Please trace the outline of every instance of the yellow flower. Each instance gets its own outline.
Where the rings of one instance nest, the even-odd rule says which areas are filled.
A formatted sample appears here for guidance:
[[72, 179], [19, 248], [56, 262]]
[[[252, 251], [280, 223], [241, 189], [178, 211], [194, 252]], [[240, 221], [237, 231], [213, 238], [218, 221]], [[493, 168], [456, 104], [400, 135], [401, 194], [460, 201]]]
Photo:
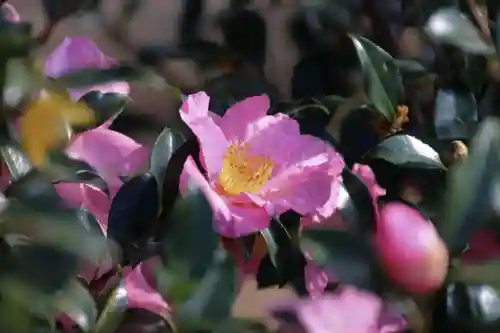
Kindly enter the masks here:
[[92, 110], [82, 103], [74, 103], [69, 97], [56, 94], [52, 92], [43, 91], [38, 99], [34, 101], [28, 106], [27, 111], [21, 118], [20, 123], [20, 138], [22, 147], [35, 167], [44, 165], [50, 150], [64, 147], [68, 144], [72, 134], [71, 126], [86, 126], [94, 123], [94, 115]]

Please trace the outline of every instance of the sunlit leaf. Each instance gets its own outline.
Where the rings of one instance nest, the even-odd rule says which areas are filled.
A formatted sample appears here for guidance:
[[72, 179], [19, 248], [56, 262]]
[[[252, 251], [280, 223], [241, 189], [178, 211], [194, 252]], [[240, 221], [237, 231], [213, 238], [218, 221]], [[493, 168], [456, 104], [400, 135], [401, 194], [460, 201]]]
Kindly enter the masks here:
[[24, 153], [15, 147], [11, 146], [4, 146], [0, 148], [0, 153], [10, 173], [12, 178], [14, 181], [18, 179], [26, 174], [31, 170], [32, 166], [30, 162], [27, 158]]
[[171, 128], [166, 127], [157, 138], [153, 147], [151, 154], [149, 172], [154, 175], [158, 183], [159, 184], [163, 184], [165, 179], [165, 173], [167, 172], [167, 168], [173, 155], [186, 141], [183, 135], [170, 129]]
[[370, 101], [375, 107], [380, 112], [391, 122], [395, 119], [396, 112], [399, 101], [403, 96], [403, 86], [401, 76], [394, 60], [388, 53], [366, 38], [357, 36], [351, 36], [364, 72], [368, 79], [368, 85], [366, 93]]
[[102, 333], [115, 332], [118, 327], [123, 319], [128, 306], [128, 292], [127, 292], [124, 280], [121, 280], [118, 286], [111, 291], [111, 293], [107, 294], [107, 298], [104, 307], [100, 311], [99, 318], [97, 322], [90, 332], [94, 333]]
[[401, 135], [395, 135], [385, 139], [365, 155], [364, 159], [368, 160], [373, 159], [381, 159], [398, 166], [419, 168], [436, 169], [446, 169], [442, 163], [438, 154], [432, 147], [418, 139], [409, 135], [403, 134]]
[[31, 94], [36, 91], [37, 88], [41, 87], [42, 79], [42, 75], [35, 70], [34, 65], [31, 59], [23, 58], [12, 58], [14, 59], [9, 59], [6, 65], [6, 74], [5, 83], [3, 87], [3, 100], [6, 105], [12, 108], [19, 106], [19, 104]]
[[467, 17], [456, 8], [441, 8], [430, 16], [424, 29], [427, 34], [438, 43], [444, 43], [453, 45], [468, 53], [482, 55], [496, 54], [495, 46], [489, 41], [483, 39], [479, 31]]
[[26, 114], [21, 117], [20, 122], [20, 140], [23, 148], [32, 163], [37, 167], [42, 166], [46, 163], [49, 151], [53, 149], [63, 147], [69, 142], [71, 135], [70, 126], [87, 126], [93, 123], [94, 119], [93, 112], [83, 104], [76, 104], [69, 99], [50, 92], [42, 92], [39, 98], [31, 103], [28, 107]]
[[71, 318], [78, 326], [82, 331], [86, 332], [95, 324], [98, 315], [95, 303], [92, 297], [86, 288], [76, 280], [72, 280], [66, 288], [56, 296], [56, 308]]

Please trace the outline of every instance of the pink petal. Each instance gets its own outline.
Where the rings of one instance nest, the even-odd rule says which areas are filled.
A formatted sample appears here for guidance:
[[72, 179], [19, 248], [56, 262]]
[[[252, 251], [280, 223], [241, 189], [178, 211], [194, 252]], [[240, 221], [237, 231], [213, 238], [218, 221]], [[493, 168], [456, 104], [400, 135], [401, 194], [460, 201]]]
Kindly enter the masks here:
[[329, 282], [329, 278], [327, 273], [319, 266], [315, 264], [312, 260], [308, 260], [308, 261], [304, 269], [305, 277], [306, 288], [311, 298], [316, 298], [322, 296]]
[[248, 126], [254, 123], [261, 118], [265, 116], [270, 107], [270, 103], [269, 98], [266, 95], [250, 97], [230, 107], [222, 118], [219, 124], [228, 140], [235, 140], [235, 139], [243, 141], [245, 138], [245, 134]]
[[145, 309], [161, 316], [165, 315], [171, 310], [167, 303], [155, 289], [147, 283], [141, 271], [143, 263], [141, 263], [131, 271], [126, 277], [125, 281], [129, 299], [128, 308], [134, 308]]
[[221, 169], [223, 158], [228, 146], [228, 142], [220, 127], [216, 124], [213, 118], [209, 114], [208, 107], [209, 97], [203, 92], [188, 96], [181, 108], [180, 115], [182, 119], [190, 128], [196, 136], [200, 144], [200, 150], [209, 178], [215, 177]]
[[138, 171], [146, 161], [147, 155], [142, 146], [132, 139], [120, 133], [99, 127], [81, 134], [73, 141], [67, 151], [71, 157], [85, 161], [95, 168], [100, 175], [107, 180], [109, 177], [125, 176]]
[[238, 237], [267, 228], [270, 220], [269, 216], [265, 210], [256, 206], [239, 206], [230, 204], [214, 190], [200, 172], [193, 159], [189, 157], [184, 166], [184, 170], [192, 182], [197, 185], [207, 198], [213, 211], [214, 217], [214, 229], [223, 236], [230, 237]]
[[308, 333], [329, 333], [333, 332], [352, 333], [373, 333], [377, 331], [378, 322], [379, 316], [382, 310], [382, 303], [380, 299], [374, 295], [354, 289], [346, 286], [342, 291], [340, 295], [328, 294], [320, 299], [302, 301], [298, 306], [297, 313], [300, 321]]
[[369, 166], [360, 164], [355, 164], [352, 169], [354, 173], [360, 177], [367, 186], [369, 190], [372, 197], [374, 206], [377, 207], [377, 201], [378, 197], [385, 195], [386, 191], [381, 187], [377, 183], [375, 175]]
[[[90, 38], [79, 36], [73, 37], [66, 37], [63, 41], [47, 58], [45, 64], [45, 74], [52, 77], [58, 77], [65, 74], [83, 69], [92, 68], [104, 69], [109, 68], [118, 64], [115, 60], [103, 54], [94, 42]], [[105, 92], [112, 92], [128, 94], [130, 89], [128, 83], [124, 82], [115, 82], [109, 84], [76, 89], [71, 89], [70, 94], [76, 101], [86, 93], [92, 90], [99, 90]]]

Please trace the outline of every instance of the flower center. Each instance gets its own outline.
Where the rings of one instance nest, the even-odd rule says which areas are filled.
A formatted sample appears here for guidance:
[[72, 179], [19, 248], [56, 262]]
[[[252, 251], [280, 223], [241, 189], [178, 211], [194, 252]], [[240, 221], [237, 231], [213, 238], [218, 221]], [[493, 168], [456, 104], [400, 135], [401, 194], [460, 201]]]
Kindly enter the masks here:
[[271, 178], [274, 164], [270, 158], [262, 155], [254, 155], [249, 152], [249, 148], [247, 143], [235, 142], [229, 146], [224, 157], [221, 170], [217, 181], [227, 195], [238, 195], [241, 193], [258, 193], [268, 180]]

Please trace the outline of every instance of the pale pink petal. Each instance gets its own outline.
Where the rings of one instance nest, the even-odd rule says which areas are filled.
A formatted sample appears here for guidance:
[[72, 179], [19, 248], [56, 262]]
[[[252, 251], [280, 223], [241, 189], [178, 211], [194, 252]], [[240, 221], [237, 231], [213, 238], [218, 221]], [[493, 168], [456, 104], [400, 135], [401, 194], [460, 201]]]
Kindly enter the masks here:
[[378, 325], [379, 329], [376, 333], [400, 333], [404, 332], [408, 327], [408, 323], [406, 319], [400, 314], [393, 312], [389, 310], [384, 310], [380, 316]]
[[216, 124], [213, 118], [209, 114], [208, 107], [209, 97], [203, 92], [197, 94], [191, 95], [184, 102], [180, 112], [181, 118], [190, 128], [196, 136], [200, 144], [200, 153], [210, 179], [216, 176], [222, 167], [223, 158], [228, 146], [228, 142], [220, 127]]
[[324, 227], [326, 226], [337, 229], [338, 228], [346, 228], [346, 225], [341, 214], [337, 209], [337, 205], [339, 200], [339, 195], [341, 194], [340, 187], [340, 176], [337, 182], [336, 180], [332, 185], [330, 189], [330, 194], [329, 198], [325, 204], [317, 209], [315, 213], [305, 216], [301, 218], [301, 225], [306, 228], [311, 227], [320, 226]]
[[76, 207], [81, 207], [84, 201], [83, 189], [85, 185], [77, 183], [60, 183], [55, 185], [56, 190], [59, 195], [69, 207], [75, 208]]
[[131, 271], [126, 277], [125, 281], [129, 299], [128, 307], [131, 308], [145, 309], [161, 316], [165, 316], [170, 312], [170, 308], [166, 301], [162, 297], [152, 286], [148, 284], [143, 275], [141, 270], [143, 262], [141, 263]]
[[246, 131], [249, 125], [254, 123], [261, 118], [265, 116], [270, 107], [270, 103], [269, 98], [265, 95], [250, 97], [238, 103], [231, 106], [223, 116], [219, 124], [228, 140], [238, 140], [243, 141], [246, 136]]
[[[84, 69], [92, 68], [103, 69], [109, 68], [118, 64], [115, 60], [103, 54], [94, 42], [90, 38], [79, 36], [66, 37], [63, 41], [47, 58], [45, 64], [45, 74], [55, 78], [65, 74]], [[71, 96], [76, 100], [83, 96], [86, 93], [92, 90], [97, 90], [105, 92], [115, 92], [124, 94], [128, 94], [130, 89], [128, 83], [124, 82], [115, 82], [108, 84], [75, 89], [70, 89]]]
[[320, 266], [316, 265], [313, 261], [308, 258], [307, 264], [304, 268], [306, 288], [311, 298], [317, 298], [323, 295], [326, 288], [329, 282], [329, 278], [327, 273]]
[[73, 158], [83, 160], [90, 164], [104, 179], [120, 176], [125, 176], [137, 171], [146, 161], [148, 155], [144, 147], [132, 139], [120, 133], [99, 127], [95, 129], [87, 131], [77, 136], [66, 152]]
[[369, 166], [360, 164], [355, 164], [352, 169], [355, 174], [358, 175], [368, 188], [372, 197], [375, 208], [377, 205], [377, 201], [378, 197], [385, 195], [386, 191], [381, 187], [377, 183], [375, 175]]
[[266, 211], [258, 206], [253, 206], [242, 207], [230, 204], [214, 190], [200, 172], [191, 156], [187, 160], [184, 166], [184, 170], [190, 179], [203, 193], [207, 198], [210, 203], [214, 215], [214, 219], [213, 223], [215, 231], [226, 237], [238, 237], [261, 230], [268, 227], [270, 219]]

